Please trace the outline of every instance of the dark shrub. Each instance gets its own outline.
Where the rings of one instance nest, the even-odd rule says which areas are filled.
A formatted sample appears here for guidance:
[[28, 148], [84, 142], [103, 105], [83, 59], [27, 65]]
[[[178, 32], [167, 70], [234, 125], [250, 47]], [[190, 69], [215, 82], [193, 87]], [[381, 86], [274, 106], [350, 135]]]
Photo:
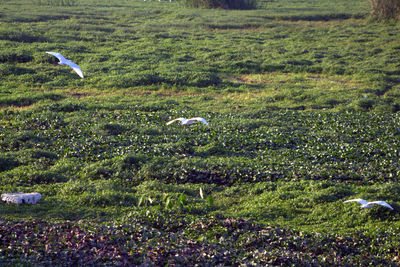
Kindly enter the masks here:
[[399, 19], [400, 17], [400, 0], [369, 0], [369, 1], [371, 5], [371, 14], [372, 16], [377, 18], [378, 19]]
[[213, 8], [234, 9], [244, 9], [242, 10], [250, 9], [254, 9], [256, 6], [256, 1], [252, 0], [185, 0], [185, 4], [187, 7], [204, 8]]

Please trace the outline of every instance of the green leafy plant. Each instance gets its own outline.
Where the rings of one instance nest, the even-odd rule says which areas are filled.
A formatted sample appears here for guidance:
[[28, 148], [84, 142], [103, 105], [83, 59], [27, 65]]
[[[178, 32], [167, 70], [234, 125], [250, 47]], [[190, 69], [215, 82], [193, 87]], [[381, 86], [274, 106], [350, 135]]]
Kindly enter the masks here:
[[142, 195], [139, 199], [137, 203], [137, 206], [140, 207], [142, 206], [147, 207], [149, 205], [153, 204], [153, 199], [151, 197], [144, 195]]
[[190, 210], [191, 209], [189, 205], [188, 207], [188, 200], [187, 196], [183, 193], [178, 194], [180, 195], [170, 194], [164, 194], [162, 200], [164, 204], [164, 208], [167, 210], [171, 210], [172, 208], [177, 207], [180, 209], [187, 208]]

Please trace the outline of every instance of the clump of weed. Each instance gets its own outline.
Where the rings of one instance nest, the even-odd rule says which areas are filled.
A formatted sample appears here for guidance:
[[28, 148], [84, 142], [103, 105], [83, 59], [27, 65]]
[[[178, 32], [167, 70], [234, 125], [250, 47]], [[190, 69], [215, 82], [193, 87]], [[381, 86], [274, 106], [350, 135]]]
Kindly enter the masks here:
[[369, 0], [369, 2], [371, 6], [371, 15], [376, 18], [380, 20], [385, 19], [399, 19], [400, 17], [400, 1], [398, 0]]

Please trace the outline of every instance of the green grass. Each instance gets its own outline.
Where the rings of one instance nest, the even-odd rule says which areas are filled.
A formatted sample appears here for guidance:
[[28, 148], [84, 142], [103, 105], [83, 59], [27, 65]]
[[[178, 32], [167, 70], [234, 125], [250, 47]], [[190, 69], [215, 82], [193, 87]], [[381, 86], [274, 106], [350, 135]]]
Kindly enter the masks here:
[[[0, 16], [0, 192], [39, 192], [44, 196], [37, 205], [0, 205], [0, 237], [8, 241], [0, 246], [0, 262], [5, 264], [80, 265], [135, 264], [180, 265], [208, 264], [212, 265], [275, 264], [398, 264], [400, 219], [399, 152], [400, 139], [399, 100], [400, 63], [399, 24], [369, 22], [367, 1], [260, 1], [256, 10], [237, 11], [194, 9], [185, 8], [182, 2], [101, 1], [81, 0], [65, 6], [45, 1], [3, 1]], [[56, 64], [57, 60], [44, 51], [57, 51], [81, 66], [86, 79], [81, 79], [70, 68]], [[394, 208], [394, 212], [379, 206], [362, 211], [357, 204], [342, 202], [351, 198], [388, 201]], [[171, 118], [202, 116], [211, 124], [185, 127], [166, 124]], [[82, 237], [79, 242], [70, 236], [71, 228]], [[92, 252], [102, 247], [102, 253]]]

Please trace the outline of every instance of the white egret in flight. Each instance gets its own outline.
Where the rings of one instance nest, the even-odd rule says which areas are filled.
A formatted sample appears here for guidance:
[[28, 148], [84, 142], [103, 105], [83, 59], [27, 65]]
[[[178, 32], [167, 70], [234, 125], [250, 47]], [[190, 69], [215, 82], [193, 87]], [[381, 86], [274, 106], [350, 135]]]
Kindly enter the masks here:
[[166, 123], [168, 125], [174, 123], [176, 121], [180, 121], [181, 123], [181, 125], [190, 125], [196, 122], [197, 121], [201, 122], [207, 125], [208, 125], [208, 122], [203, 118], [199, 117], [196, 117], [192, 118], [188, 118], [190, 119], [182, 118], [178, 118], [170, 121]]
[[350, 200], [344, 201], [344, 203], [352, 202], [356, 202], [360, 203], [362, 208], [371, 208], [375, 205], [380, 205], [391, 209], [392, 211], [393, 209], [389, 204], [384, 201], [375, 201], [369, 202], [365, 200], [361, 199], [352, 199]]
[[62, 65], [64, 64], [69, 66], [82, 78], [84, 78], [83, 74], [80, 68], [77, 64], [73, 63], [72, 61], [65, 58], [64, 58], [62, 54], [55, 52], [45, 52], [52, 55], [58, 58], [59, 60], [58, 64]]

